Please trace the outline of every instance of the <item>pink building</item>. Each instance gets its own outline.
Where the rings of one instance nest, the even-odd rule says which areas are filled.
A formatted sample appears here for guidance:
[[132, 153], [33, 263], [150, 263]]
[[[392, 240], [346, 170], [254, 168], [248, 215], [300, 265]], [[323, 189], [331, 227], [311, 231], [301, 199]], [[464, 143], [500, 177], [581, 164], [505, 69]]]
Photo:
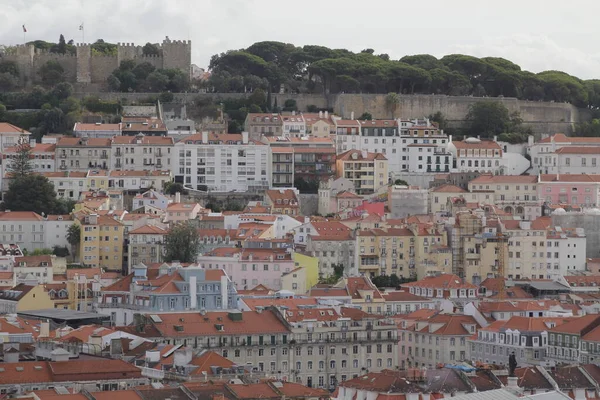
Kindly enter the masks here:
[[563, 204], [596, 207], [600, 204], [600, 175], [592, 174], [543, 174], [539, 176], [539, 181], [537, 185], [538, 191], [538, 198], [543, 202], [551, 204]]
[[281, 275], [294, 269], [294, 263], [290, 253], [283, 249], [267, 249], [222, 247], [214, 249], [198, 257], [198, 265], [205, 269], [224, 269], [238, 290], [246, 290], [261, 284], [275, 290], [281, 290]]

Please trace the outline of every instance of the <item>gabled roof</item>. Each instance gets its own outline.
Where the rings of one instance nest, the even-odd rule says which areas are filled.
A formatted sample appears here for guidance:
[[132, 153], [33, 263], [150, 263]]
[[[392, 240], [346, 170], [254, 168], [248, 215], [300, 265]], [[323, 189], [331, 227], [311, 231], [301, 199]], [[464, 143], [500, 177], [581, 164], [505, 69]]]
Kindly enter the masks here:
[[595, 314], [592, 314], [584, 316], [574, 319], [574, 320], [558, 326], [550, 330], [550, 332], [557, 333], [577, 334], [581, 334], [585, 335], [588, 331], [600, 325], [600, 315]]
[[371, 372], [361, 376], [339, 383], [340, 386], [348, 388], [353, 388], [363, 390], [370, 392], [382, 392], [390, 394], [397, 393], [415, 393], [417, 394], [422, 392], [422, 388], [416, 384], [411, 382], [407, 378], [407, 371], [398, 371], [385, 369], [380, 372]]
[[367, 154], [364, 154], [359, 150], [349, 150], [342, 153], [337, 156], [337, 160], [346, 161], [362, 161], [387, 160], [387, 158], [381, 153], [363, 152]]
[[417, 287], [422, 288], [445, 289], [477, 289], [477, 286], [469, 283], [465, 281], [461, 278], [456, 275], [452, 274], [441, 274], [436, 276], [429, 276], [422, 279], [414, 282], [404, 283], [400, 286], [405, 287]]
[[12, 134], [14, 133], [26, 135], [30, 135], [31, 133], [24, 129], [16, 126], [12, 124], [4, 122], [0, 122], [0, 134], [8, 133]]
[[455, 185], [449, 184], [443, 184], [433, 189], [432, 192], [443, 193], [466, 193], [467, 191]]
[[143, 234], [164, 235], [165, 235], [169, 232], [159, 227], [152, 225], [145, 225], [131, 231], [129, 231], [129, 235]]
[[349, 277], [347, 279], [346, 286], [349, 293], [353, 299], [360, 300], [364, 300], [360, 291], [372, 291], [372, 299], [382, 299], [382, 295], [376, 286], [365, 277]]

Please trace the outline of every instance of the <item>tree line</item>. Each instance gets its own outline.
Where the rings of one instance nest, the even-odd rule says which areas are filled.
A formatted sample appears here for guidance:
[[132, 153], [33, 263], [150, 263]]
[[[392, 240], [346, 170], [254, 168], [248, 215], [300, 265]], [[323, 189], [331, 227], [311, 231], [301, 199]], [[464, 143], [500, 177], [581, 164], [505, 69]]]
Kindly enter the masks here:
[[227, 51], [212, 57], [209, 66], [212, 76], [202, 85], [211, 92], [238, 92], [251, 91], [257, 88], [278, 92], [282, 84], [287, 92], [296, 93], [412, 93], [491, 97], [503, 96], [535, 101], [568, 102], [580, 107], [600, 107], [600, 80], [583, 80], [561, 71], [547, 71], [536, 73], [522, 70], [520, 66], [504, 58], [494, 57], [479, 58], [460, 54], [447, 55], [439, 59], [429, 54], [409, 55], [393, 61], [388, 54], [376, 54], [372, 48], [356, 53], [343, 49], [332, 49], [322, 46], [309, 45], [301, 46], [273, 41], [257, 42], [245, 49]]

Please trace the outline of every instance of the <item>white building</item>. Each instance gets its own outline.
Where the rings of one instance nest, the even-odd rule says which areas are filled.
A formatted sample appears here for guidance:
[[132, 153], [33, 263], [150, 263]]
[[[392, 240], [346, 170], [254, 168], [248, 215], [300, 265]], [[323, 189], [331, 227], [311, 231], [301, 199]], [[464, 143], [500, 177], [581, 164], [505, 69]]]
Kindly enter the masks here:
[[532, 174], [575, 174], [590, 173], [594, 174], [598, 172], [597, 165], [600, 165], [600, 138], [594, 137], [569, 137], [563, 134], [556, 134], [545, 138], [534, 144], [533, 137], [529, 137], [529, 153], [531, 157], [532, 167]]
[[306, 122], [302, 114], [296, 115], [294, 111], [291, 115], [281, 115], [282, 123], [282, 136], [287, 137], [301, 137], [306, 136]]
[[21, 143], [28, 143], [31, 133], [23, 129], [13, 125], [9, 123], [0, 122], [0, 151], [4, 152], [6, 148], [13, 147]]
[[[34, 172], [41, 173], [55, 171], [55, 144], [37, 144], [34, 140], [30, 143], [31, 151], [31, 163]], [[18, 146], [4, 148], [2, 155], [3, 163], [8, 173], [8, 168], [13, 160], [17, 155], [19, 148]]]
[[132, 205], [133, 210], [146, 206], [157, 208], [161, 210], [167, 210], [167, 205], [173, 201], [167, 196], [154, 190], [150, 190], [139, 194], [134, 197]]
[[491, 173], [496, 175], [500, 175], [504, 174], [503, 152], [501, 147], [497, 142], [490, 140], [481, 140], [477, 138], [468, 138], [462, 141], [457, 142], [453, 142], [451, 136], [449, 137], [448, 150], [455, 156], [456, 162], [454, 171], [459, 172], [470, 172]]
[[122, 133], [122, 124], [120, 123], [115, 124], [93, 123], [82, 123], [78, 122], [74, 124], [73, 132], [74, 136], [78, 137], [101, 138], [111, 138], [115, 136], [120, 136]]
[[586, 237], [583, 228], [563, 228], [558, 225], [547, 230], [546, 237], [547, 278], [551, 279], [561, 275], [569, 275], [581, 272], [586, 270]]
[[205, 132], [186, 138], [176, 143], [172, 163], [176, 182], [182, 183], [187, 187], [200, 190], [206, 190], [223, 192], [238, 191], [242, 192], [264, 190], [270, 187], [271, 167], [269, 160], [269, 147], [259, 142], [249, 141], [247, 131], [240, 134], [224, 134], [218, 135]]
[[158, 170], [171, 168], [171, 158], [174, 144], [173, 137], [155, 136], [146, 136], [141, 134], [134, 136], [115, 136], [111, 141], [111, 169], [126, 170]]
[[23, 250], [27, 249], [30, 252], [36, 249], [50, 248], [56, 245], [61, 246], [69, 246], [66, 238], [68, 226], [72, 224], [69, 216], [52, 216], [44, 217], [34, 212], [7, 211], [0, 213], [0, 239], [2, 239], [2, 243], [12, 243], [16, 244]]

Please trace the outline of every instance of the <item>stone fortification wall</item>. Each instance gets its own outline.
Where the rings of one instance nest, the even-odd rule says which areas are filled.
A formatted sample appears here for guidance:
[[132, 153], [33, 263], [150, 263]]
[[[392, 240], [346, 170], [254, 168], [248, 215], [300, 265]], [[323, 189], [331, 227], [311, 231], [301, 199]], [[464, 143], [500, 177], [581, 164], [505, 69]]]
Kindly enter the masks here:
[[35, 50], [33, 45], [22, 45], [16, 46], [16, 51], [12, 54], [1, 56], [0, 61], [15, 61], [19, 67], [21, 81], [26, 88], [40, 82], [39, 71], [42, 65], [51, 60], [59, 62], [63, 67], [68, 81], [74, 84], [81, 84], [81, 87], [105, 87], [106, 79], [124, 60], [134, 60], [136, 64], [148, 62], [158, 69], [169, 68], [179, 69], [189, 74], [191, 70], [191, 40], [171, 40], [167, 37], [161, 44], [157, 44], [159, 51], [158, 55], [147, 56], [143, 54], [143, 47], [132, 43], [117, 43], [117, 56], [92, 55], [91, 43], [81, 43], [76, 46], [77, 50], [76, 55], [51, 53], [46, 51]]
[[50, 61], [56, 61], [62, 66], [67, 81], [75, 81], [77, 76], [77, 58], [75, 55], [44, 52], [37, 51], [33, 58], [33, 64], [30, 73], [29, 81], [35, 83], [41, 83], [40, 71], [41, 67]]
[[[519, 111], [525, 126], [531, 128], [534, 133], [542, 133], [571, 132], [574, 124], [589, 119], [589, 112], [565, 103], [534, 102], [508, 98], [493, 98], [459, 97], [431, 95], [400, 95], [401, 102], [394, 117], [411, 118], [419, 118], [428, 116], [440, 110], [455, 127], [463, 124], [471, 104], [480, 101], [502, 101], [510, 111]], [[352, 110], [357, 117], [366, 111], [370, 112], [374, 118], [391, 118], [391, 113], [385, 110], [385, 95], [371, 95], [349, 94], [331, 95], [327, 96], [307, 94], [294, 95], [286, 94], [277, 94], [272, 96], [277, 99], [278, 104], [283, 105], [286, 99], [295, 99], [299, 110], [305, 112], [309, 104], [324, 109], [331, 108], [334, 113], [349, 118]], [[240, 93], [181, 93], [174, 96], [176, 102], [191, 103], [196, 97], [210, 98], [216, 101], [229, 98], [240, 98], [249, 95]], [[124, 100], [131, 102], [157, 94], [147, 93], [78, 93], [82, 97], [92, 94], [105, 100]]]

